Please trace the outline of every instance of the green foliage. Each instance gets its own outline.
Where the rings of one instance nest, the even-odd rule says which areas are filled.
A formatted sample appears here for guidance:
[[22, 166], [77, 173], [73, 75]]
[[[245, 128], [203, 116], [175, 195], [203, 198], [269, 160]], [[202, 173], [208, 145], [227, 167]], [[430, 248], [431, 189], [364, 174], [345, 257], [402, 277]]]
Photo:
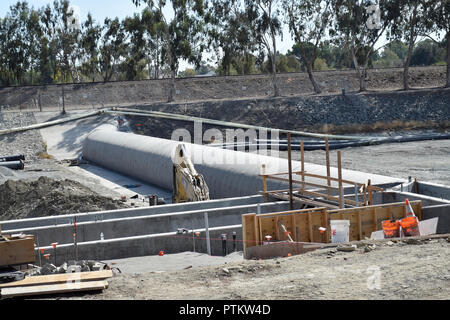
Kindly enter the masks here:
[[444, 46], [441, 44], [437, 44], [433, 41], [428, 39], [418, 43], [418, 44], [413, 53], [411, 60], [411, 65], [416, 66], [423, 66], [434, 65], [440, 62], [445, 61], [446, 53]]

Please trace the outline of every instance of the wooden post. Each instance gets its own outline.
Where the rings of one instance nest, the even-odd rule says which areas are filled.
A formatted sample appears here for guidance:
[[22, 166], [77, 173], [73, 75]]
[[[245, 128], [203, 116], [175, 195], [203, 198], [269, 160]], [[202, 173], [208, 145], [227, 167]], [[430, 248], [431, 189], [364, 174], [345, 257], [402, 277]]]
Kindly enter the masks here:
[[313, 234], [312, 217], [312, 213], [310, 212], [308, 212], [308, 229], [310, 242], [314, 242], [313, 238]]
[[263, 188], [265, 201], [266, 203], [268, 202], [267, 183], [266, 170], [266, 166], [264, 163], [262, 166], [263, 182]]
[[368, 192], [369, 206], [372, 206], [373, 204], [373, 196], [372, 191], [371, 180], [368, 180]]
[[[326, 151], [326, 159], [327, 173], [327, 177], [328, 187], [330, 187], [331, 185], [331, 181], [330, 176], [331, 178], [330, 162], [329, 145], [329, 140], [327, 137], [325, 141]], [[331, 195], [330, 189], [328, 188], [328, 195]]]
[[63, 107], [62, 114], [66, 114], [65, 105], [65, 96], [64, 85], [61, 86], [62, 90], [62, 102], [63, 106], [61, 107]]
[[293, 210], [293, 187], [292, 168], [292, 157], [291, 150], [292, 152], [291, 145], [291, 134], [289, 133], [287, 133], [288, 147], [288, 158], [289, 178], [289, 194], [290, 210]]
[[339, 189], [339, 205], [340, 209], [344, 208], [344, 199], [343, 188], [342, 175], [341, 156], [341, 151], [339, 151], [337, 152], [338, 170]]
[[305, 190], [305, 167], [304, 150], [304, 143], [305, 142], [301, 141], [301, 162], [302, 180], [302, 195]]

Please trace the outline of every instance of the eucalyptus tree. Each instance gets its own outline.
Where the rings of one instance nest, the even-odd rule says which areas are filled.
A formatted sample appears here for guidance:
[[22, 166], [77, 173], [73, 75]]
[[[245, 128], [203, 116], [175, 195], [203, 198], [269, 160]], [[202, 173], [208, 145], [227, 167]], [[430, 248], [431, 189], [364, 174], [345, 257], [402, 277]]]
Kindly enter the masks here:
[[112, 80], [115, 76], [116, 81], [119, 70], [119, 66], [121, 61], [125, 55], [126, 52], [125, 45], [126, 34], [122, 23], [118, 18], [112, 19], [106, 18], [104, 22], [102, 35], [99, 48], [99, 72], [104, 82]]
[[382, 46], [375, 49], [376, 45], [397, 16], [401, 13], [396, 0], [380, 0], [378, 5], [374, 5], [371, 0], [334, 0], [333, 6], [335, 11], [335, 22], [334, 31], [331, 33], [337, 43], [350, 50], [354, 66], [359, 78], [361, 92], [367, 90], [366, 85], [367, 72], [371, 58]]
[[314, 88], [315, 93], [320, 94], [321, 90], [314, 77], [313, 72], [314, 64], [319, 54], [320, 48], [327, 34], [327, 30], [330, 25], [333, 18], [332, 0], [283, 0], [283, 7], [286, 19], [291, 33], [298, 46], [299, 51], [310, 80]]
[[145, 58], [146, 58], [145, 51], [146, 42], [144, 38], [145, 28], [141, 22], [141, 18], [139, 14], [134, 14], [134, 16], [125, 18], [123, 22], [123, 26], [127, 36], [125, 44], [125, 49], [126, 53], [120, 66], [126, 80], [141, 80], [146, 65]]
[[205, 20], [207, 24], [204, 32], [208, 40], [208, 46], [214, 52], [218, 64], [225, 75], [230, 75], [232, 65], [239, 72], [244, 74], [252, 70], [251, 65], [254, 59], [252, 54], [257, 48], [250, 31], [248, 20], [248, 16], [240, 0], [210, 0]]
[[250, 29], [252, 37], [259, 47], [259, 51], [262, 55], [265, 50], [271, 63], [272, 79], [275, 97], [279, 96], [280, 92], [278, 84], [277, 75], [276, 59], [277, 55], [277, 37], [283, 35], [282, 31], [281, 8], [281, 0], [246, 0], [244, 1], [246, 8], [248, 25]]
[[[450, 89], [450, 0], [430, 0], [430, 11], [429, 19], [433, 26], [432, 31], [439, 33], [443, 33], [444, 37], [443, 43], [446, 45], [446, 59], [447, 67], [446, 78], [446, 82], [445, 87]], [[433, 39], [436, 43], [438, 41]]]
[[408, 49], [406, 57], [402, 58], [404, 70], [403, 75], [403, 86], [404, 90], [409, 90], [409, 69], [413, 52], [419, 37], [425, 36], [430, 29], [429, 17], [430, 13], [430, 7], [428, 6], [429, 0], [399, 0], [398, 4], [401, 14], [397, 16], [393, 24], [391, 25], [388, 38], [392, 40], [403, 41], [408, 44]]
[[[201, 0], [132, 0], [135, 5], [146, 4], [149, 11], [153, 12], [154, 22], [158, 24], [161, 32], [164, 36], [162, 46], [162, 54], [170, 69], [171, 75], [171, 81], [168, 96], [168, 102], [174, 101], [175, 85], [175, 79], [178, 72], [180, 60], [183, 59], [199, 67], [202, 60], [202, 53], [205, 48], [204, 36], [202, 32], [204, 24], [203, 17], [205, 13], [206, 4]], [[166, 16], [162, 10], [166, 7], [171, 10], [173, 16]]]
[[102, 26], [96, 23], [91, 14], [92, 13], [88, 13], [87, 20], [82, 24], [81, 45], [82, 52], [81, 63], [82, 63], [81, 68], [83, 74], [91, 78], [94, 83], [95, 78], [99, 71], [99, 54], [100, 56], [99, 48], [100, 44], [99, 43], [102, 33]]

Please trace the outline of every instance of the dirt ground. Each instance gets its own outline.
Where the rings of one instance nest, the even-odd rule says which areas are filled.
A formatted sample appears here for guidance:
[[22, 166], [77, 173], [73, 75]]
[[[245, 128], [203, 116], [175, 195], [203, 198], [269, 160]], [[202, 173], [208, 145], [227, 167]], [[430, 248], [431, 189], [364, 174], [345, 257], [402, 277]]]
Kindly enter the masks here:
[[128, 206], [119, 201], [98, 195], [88, 188], [80, 183], [70, 180], [56, 180], [42, 176], [38, 180], [29, 182], [23, 181], [15, 181], [9, 180], [0, 186], [0, 220], [10, 220], [67, 214], [90, 212], [127, 208]]
[[[116, 106], [126, 106], [166, 102], [170, 83], [166, 78], [159, 80], [150, 80], [126, 82], [73, 84], [64, 86], [64, 102], [66, 110], [78, 108], [89, 109]], [[181, 78], [176, 80], [176, 90], [175, 101], [181, 102], [262, 97], [270, 97], [273, 93], [273, 87], [270, 75], [249, 75], [247, 76]], [[59, 84], [46, 86], [12, 87], [0, 88], [0, 108], [20, 110], [63, 110], [62, 88]], [[324, 95], [340, 93], [344, 88], [347, 92], [359, 90], [358, 76], [354, 70], [316, 72], [315, 76], [317, 82], [321, 87]], [[411, 88], [433, 88], [445, 86], [446, 66], [434, 66], [432, 67], [410, 67], [410, 82]], [[368, 71], [367, 86], [368, 90], [400, 90], [402, 86], [402, 68], [392, 68], [388, 69], [373, 69]], [[279, 85], [282, 96], [307, 96], [315, 94], [307, 73], [278, 74]]]
[[[428, 182], [446, 185], [450, 185], [450, 140], [441, 140], [439, 141], [428, 141], [386, 144], [377, 146], [349, 148], [341, 149], [342, 161], [342, 167], [345, 169], [354, 170], [404, 179], [408, 179], [408, 177], [416, 178], [420, 181]], [[326, 165], [325, 151], [309, 151], [305, 152], [305, 161], [314, 164]], [[330, 151], [331, 165], [337, 167], [337, 151]], [[292, 157], [296, 160], [301, 160], [300, 152], [294, 151]], [[280, 157], [287, 159], [287, 152], [280, 152]]]
[[186, 270], [151, 273], [120, 274], [109, 280], [109, 288], [102, 293], [69, 298], [85, 300], [301, 300], [305, 299], [324, 300], [407, 300], [450, 299], [450, 249], [449, 238], [444, 239], [425, 240], [418, 242], [378, 243], [372, 251], [366, 253], [363, 245], [353, 252], [341, 252], [334, 248], [323, 249], [293, 257], [261, 261], [252, 260], [231, 262], [218, 266], [196, 267]]

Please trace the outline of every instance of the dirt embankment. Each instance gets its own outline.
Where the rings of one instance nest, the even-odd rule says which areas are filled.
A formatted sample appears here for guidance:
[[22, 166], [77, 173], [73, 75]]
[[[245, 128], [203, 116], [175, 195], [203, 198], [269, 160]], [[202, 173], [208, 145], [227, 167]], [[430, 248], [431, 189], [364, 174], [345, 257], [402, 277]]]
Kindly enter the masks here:
[[[301, 130], [330, 133], [364, 132], [405, 129], [438, 128], [450, 128], [450, 89], [436, 89], [405, 92], [376, 92], [362, 94], [297, 97], [270, 99], [255, 99], [199, 102], [195, 103], [181, 103], [152, 105], [141, 109], [176, 113], [193, 116], [280, 129]], [[170, 139], [174, 130], [182, 128], [189, 130], [193, 136], [193, 124], [179, 121], [131, 116], [129, 118], [132, 129], [147, 135]], [[210, 125], [203, 124], [203, 130], [211, 129]]]
[[[77, 108], [95, 108], [113, 106], [125, 106], [163, 102], [167, 101], [167, 96], [170, 84], [169, 80], [149, 80], [142, 81], [64, 85], [64, 102], [66, 109]], [[177, 79], [175, 100], [179, 102], [244, 98], [265, 97], [273, 95], [273, 88], [270, 75], [251, 75], [247, 76], [216, 77], [208, 78], [191, 78]], [[9, 88], [0, 88], [0, 105], [7, 109], [19, 109], [50, 110], [61, 109], [63, 104], [62, 93], [62, 86], [57, 85]], [[341, 93], [344, 88], [347, 92], [359, 90], [359, 80], [355, 71], [351, 70], [333, 71], [317, 72], [315, 76], [325, 95]], [[416, 67], [410, 69], [410, 82], [411, 88], [430, 88], [443, 87], [445, 84], [446, 66], [437, 67]], [[397, 90], [402, 88], [402, 75], [403, 69], [373, 69], [368, 72], [367, 84], [368, 90]], [[292, 73], [278, 75], [281, 96], [311, 95], [315, 92], [306, 73]]]
[[91, 212], [127, 208], [127, 206], [119, 201], [98, 195], [88, 188], [77, 182], [69, 180], [65, 180], [59, 181], [45, 177], [41, 177], [36, 181], [31, 182], [21, 181], [8, 181], [0, 186], [0, 220], [10, 220], [67, 214], [86, 212]]

